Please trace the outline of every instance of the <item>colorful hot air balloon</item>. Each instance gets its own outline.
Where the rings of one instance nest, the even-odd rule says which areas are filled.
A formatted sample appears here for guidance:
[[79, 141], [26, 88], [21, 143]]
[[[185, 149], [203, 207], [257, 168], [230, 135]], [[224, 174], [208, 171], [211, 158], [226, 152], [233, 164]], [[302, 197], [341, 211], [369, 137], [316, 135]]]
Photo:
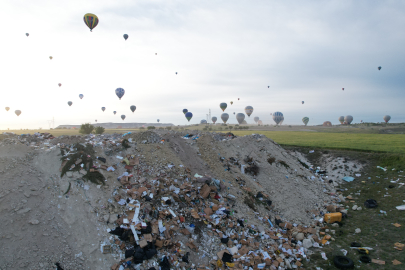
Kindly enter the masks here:
[[344, 91], [344, 88], [342, 88], [342, 91]]
[[350, 125], [353, 120], [353, 117], [350, 115], [348, 115], [344, 117], [345, 122], [349, 125]]
[[104, 112], [106, 108], [105, 107], [101, 107], [101, 110]]
[[230, 104], [233, 105], [233, 101], [231, 101]]
[[276, 125], [278, 125], [282, 123], [284, 119], [284, 117], [282, 113], [280, 112], [275, 112], [272, 117], [273, 119], [276, 123]]
[[204, 119], [200, 121], [200, 124], [207, 124], [207, 120]]
[[223, 113], [222, 115], [221, 113], [221, 118], [224, 123], [226, 124], [227, 120], [229, 119], [229, 115], [227, 113]]
[[122, 120], [123, 120], [127, 117], [125, 115], [121, 115]]
[[158, 124], [160, 121], [160, 119], [157, 119]]
[[255, 118], [254, 116], [254, 120], [257, 124], [259, 120], [259, 117], [256, 116]]
[[187, 112], [185, 115], [186, 118], [189, 122], [193, 116], [194, 115], [190, 112]]
[[341, 124], [345, 123], [344, 122], [344, 116], [340, 116], [338, 119]]
[[60, 88], [62, 84], [60, 83], [58, 83], [58, 84]]
[[71, 106], [72, 104], [72, 102], [70, 101], [68, 101], [68, 105]]
[[304, 101], [302, 101], [302, 104], [304, 104]]
[[308, 117], [304, 117], [303, 116], [302, 121], [305, 125], [306, 127], [309, 121], [309, 118]]
[[117, 88], [115, 91], [116, 95], [119, 97], [120, 101], [121, 99], [125, 93], [125, 90], [122, 88]]
[[86, 13], [88, 14], [85, 14], [83, 19], [84, 19], [85, 24], [90, 28], [90, 32], [91, 31], [98, 25], [99, 21], [98, 17], [95, 15], [90, 13]]
[[29, 33], [26, 33], [27, 38], [29, 35]]
[[241, 123], [243, 122], [245, 118], [245, 114], [241, 113], [238, 113], [236, 116], [236, 118], [239, 124], [243, 124]]
[[253, 107], [251, 106], [246, 106], [245, 108], [245, 112], [248, 116], [249, 118], [250, 116], [253, 112]]
[[214, 124], [216, 123], [217, 119], [217, 117], [213, 116], [212, 119], [211, 119]]
[[332, 126], [332, 123], [329, 121], [325, 121], [323, 124], [323, 126]]
[[54, 58], [51, 56], [48, 57], [52, 60]]
[[260, 125], [264, 124], [263, 123], [262, 120], [259, 120], [258, 123]]
[[223, 111], [227, 108], [227, 104], [225, 103], [220, 103], [220, 107]]
[[126, 41], [128, 39], [128, 35], [126, 34], [123, 35], [123, 36]]
[[378, 70], [381, 70], [381, 66], [380, 67], [379, 65]]
[[21, 110], [15, 110], [15, 113], [18, 117], [21, 113]]
[[135, 109], [136, 111], [136, 106], [135, 105], [131, 105], [130, 108], [130, 109], [134, 114]]
[[185, 114], [189, 111], [187, 109], [183, 109], [183, 113]]
[[391, 117], [392, 116], [386, 115], [383, 117], [383, 120], [387, 123], [390, 121]]
[[83, 94], [80, 94], [79, 97], [81, 99], [84, 97]]
[[116, 111], [113, 111], [114, 116], [116, 113]]
[[267, 87], [270, 88], [270, 86]]
[[5, 110], [8, 111], [9, 111], [10, 108], [9, 107], [5, 107]]

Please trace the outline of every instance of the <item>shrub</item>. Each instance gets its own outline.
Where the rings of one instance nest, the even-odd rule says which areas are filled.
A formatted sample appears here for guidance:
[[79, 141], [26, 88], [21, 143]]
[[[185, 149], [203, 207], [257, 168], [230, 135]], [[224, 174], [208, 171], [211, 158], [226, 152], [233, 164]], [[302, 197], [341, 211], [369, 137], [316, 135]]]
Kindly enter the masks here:
[[143, 127], [138, 128], [142, 130], [146, 128]]
[[233, 127], [234, 126], [229, 126], [230, 131]]
[[103, 134], [105, 130], [105, 128], [100, 126], [99, 126], [95, 128], [95, 133], [98, 134]]
[[170, 127], [166, 127], [167, 130], [171, 130], [173, 128], [169, 126]]
[[94, 130], [94, 126], [89, 123], [85, 123], [87, 124], [82, 124], [80, 128], [79, 133], [84, 134], [89, 134]]
[[148, 126], [147, 129], [149, 130], [156, 129], [155, 126]]

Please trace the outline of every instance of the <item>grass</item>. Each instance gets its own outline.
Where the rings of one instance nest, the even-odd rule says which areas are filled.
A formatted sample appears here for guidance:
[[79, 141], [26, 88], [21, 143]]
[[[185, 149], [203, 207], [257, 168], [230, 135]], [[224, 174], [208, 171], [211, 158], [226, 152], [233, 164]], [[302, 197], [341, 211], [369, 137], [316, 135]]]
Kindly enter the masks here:
[[[362, 172], [362, 176], [352, 182], [341, 185], [344, 191], [343, 196], [352, 195], [354, 203], [348, 200], [343, 204], [348, 210], [348, 218], [344, 219], [340, 228], [333, 228], [337, 234], [340, 230], [342, 235], [334, 237], [336, 241], [331, 241], [330, 245], [326, 245], [321, 251], [326, 253], [328, 260], [323, 260], [318, 252], [312, 256], [310, 262], [305, 263], [307, 269], [315, 269], [315, 266], [324, 269], [336, 269], [333, 263], [333, 257], [339, 253], [340, 249], [344, 249], [348, 251], [347, 256], [353, 260], [355, 264], [355, 269], [402, 269], [405, 262], [404, 251], [399, 251], [394, 249], [395, 242], [405, 243], [405, 215], [394, 207], [404, 204], [404, 187], [399, 188], [400, 185], [390, 183], [391, 180], [402, 179], [398, 182], [404, 182], [404, 177], [399, 177], [399, 175], [405, 176], [405, 173], [398, 170], [398, 168], [405, 169], [405, 156], [385, 154], [369, 154], [356, 152], [346, 154], [356, 158], [371, 161], [370, 165]], [[360, 254], [356, 251], [350, 249], [350, 242], [357, 242], [366, 247], [370, 247], [374, 249], [368, 256], [372, 259], [377, 259], [385, 261], [386, 265], [380, 265], [372, 263], [366, 264], [359, 261]], [[378, 204], [378, 208], [368, 209], [364, 207], [364, 202], [368, 199], [375, 199]], [[359, 211], [350, 210], [355, 204], [362, 207], [363, 209]], [[393, 266], [392, 261], [395, 259], [401, 261], [402, 265]], [[377, 165], [384, 166], [383, 164], [387, 165], [387, 171], [376, 168]], [[362, 232], [358, 234], [354, 233], [356, 228], [360, 228]], [[403, 225], [398, 228], [392, 224], [397, 223]], [[394, 185], [394, 188], [389, 188], [388, 185]], [[386, 211], [387, 215], [379, 211]]]
[[238, 136], [249, 135], [253, 133], [260, 133], [272, 139], [280, 145], [295, 146], [300, 146], [318, 148], [357, 150], [371, 152], [384, 152], [405, 154], [405, 134], [360, 134], [311, 132], [291, 131], [262, 131], [258, 132], [252, 131], [233, 131], [231, 132]]

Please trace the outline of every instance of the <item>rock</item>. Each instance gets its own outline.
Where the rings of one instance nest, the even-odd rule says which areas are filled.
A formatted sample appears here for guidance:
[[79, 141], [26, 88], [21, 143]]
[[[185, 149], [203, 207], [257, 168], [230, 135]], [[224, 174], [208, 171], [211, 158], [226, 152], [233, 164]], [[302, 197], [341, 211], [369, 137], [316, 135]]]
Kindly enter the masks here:
[[118, 218], [117, 219], [117, 215], [113, 214], [115, 215], [110, 215], [109, 218], [109, 223], [115, 223]]
[[358, 207], [357, 210], [358, 211], [362, 210], [362, 207]]
[[30, 224], [35, 225], [39, 224], [39, 221], [35, 219], [33, 219], [29, 221]]
[[304, 239], [303, 242], [303, 247], [308, 249], [309, 248], [313, 246], [312, 241], [309, 239]]
[[355, 229], [355, 233], [361, 233], [361, 229], [360, 228], [356, 228], [358, 229]]
[[288, 269], [292, 269], [292, 267], [289, 260], [285, 260], [286, 268]]
[[29, 198], [30, 196], [30, 195], [29, 191], [26, 191], [23, 193], [25, 197]]
[[303, 240], [305, 236], [304, 237], [304, 233], [298, 233], [296, 236], [296, 240], [302, 241]]
[[17, 210], [17, 214], [23, 214], [28, 212], [32, 209], [28, 208], [24, 208], [26, 209], [22, 209], [18, 211]]
[[344, 209], [340, 211], [342, 214], [347, 214], [347, 209]]
[[67, 173], [66, 171], [66, 176], [70, 178], [74, 177], [73, 176], [73, 172], [69, 171]]
[[103, 218], [105, 222], [109, 221], [110, 216], [111, 215], [107, 214], [103, 216]]
[[352, 210], [356, 210], [358, 207], [359, 206], [355, 205], [352, 207]]

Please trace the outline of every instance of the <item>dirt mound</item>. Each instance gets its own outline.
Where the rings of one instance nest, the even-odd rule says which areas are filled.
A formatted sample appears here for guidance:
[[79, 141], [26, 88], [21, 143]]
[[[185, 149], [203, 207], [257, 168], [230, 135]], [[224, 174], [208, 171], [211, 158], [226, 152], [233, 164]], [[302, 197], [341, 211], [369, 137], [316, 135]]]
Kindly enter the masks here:
[[[120, 269], [120, 265], [132, 269], [134, 265], [141, 264], [144, 270], [161, 263], [168, 263], [172, 266], [190, 268], [192, 263], [201, 268], [230, 263], [238, 267], [264, 264], [300, 267], [298, 252], [310, 254], [308, 241], [320, 242], [318, 222], [330, 201], [336, 199], [327, 194], [335, 192], [333, 186], [304, 167], [297, 158], [289, 154], [272, 140], [257, 134], [237, 138], [234, 134], [203, 133], [199, 131], [180, 132], [159, 130], [137, 133], [78, 136], [66, 136], [34, 142], [20, 136], [8, 135], [0, 141], [0, 182], [0, 246], [5, 247], [0, 259], [0, 267], [7, 269], [25, 269], [29, 265], [34, 269], [53, 269], [53, 264], [57, 262], [66, 269]], [[101, 175], [103, 184], [91, 181], [91, 175]], [[306, 246], [295, 238], [298, 232], [305, 236]], [[281, 244], [285, 250], [282, 257], [276, 252]], [[309, 229], [303, 225], [313, 225]]]

